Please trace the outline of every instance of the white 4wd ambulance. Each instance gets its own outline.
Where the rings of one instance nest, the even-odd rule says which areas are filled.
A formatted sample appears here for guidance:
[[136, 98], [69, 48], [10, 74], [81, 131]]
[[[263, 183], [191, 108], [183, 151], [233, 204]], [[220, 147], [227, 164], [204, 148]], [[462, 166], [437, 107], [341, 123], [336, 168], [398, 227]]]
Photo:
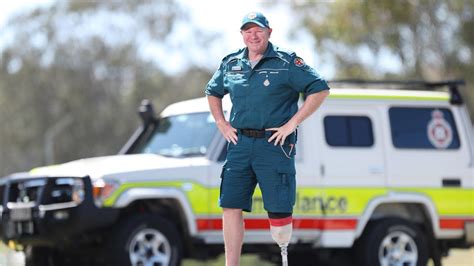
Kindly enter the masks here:
[[[297, 175], [297, 192], [294, 210], [294, 229], [289, 251], [290, 265], [310, 265], [318, 255], [344, 254], [356, 258], [347, 264], [374, 265], [425, 265], [430, 257], [440, 266], [440, 258], [452, 247], [468, 247], [474, 245], [474, 140], [472, 123], [458, 91], [459, 81], [437, 82], [331, 82], [331, 94], [321, 108], [299, 127], [296, 159]], [[221, 210], [218, 206], [220, 176], [226, 153], [226, 142], [216, 128], [205, 97], [169, 105], [157, 119], [148, 101], [141, 106], [140, 113], [144, 122], [124, 147], [119, 155], [85, 159], [11, 175], [2, 179], [0, 194], [2, 200], [0, 233], [3, 241], [12, 247], [25, 250], [27, 265], [160, 265], [179, 265], [182, 258], [209, 257], [223, 252]], [[245, 215], [244, 251], [256, 252], [268, 259], [280, 250], [270, 237], [269, 224], [258, 188], [253, 198], [253, 212]], [[448, 87], [449, 91], [425, 91], [427, 87]], [[414, 90], [379, 89], [386, 86], [409, 87]], [[231, 106], [229, 100], [224, 98], [224, 109], [228, 114]]]

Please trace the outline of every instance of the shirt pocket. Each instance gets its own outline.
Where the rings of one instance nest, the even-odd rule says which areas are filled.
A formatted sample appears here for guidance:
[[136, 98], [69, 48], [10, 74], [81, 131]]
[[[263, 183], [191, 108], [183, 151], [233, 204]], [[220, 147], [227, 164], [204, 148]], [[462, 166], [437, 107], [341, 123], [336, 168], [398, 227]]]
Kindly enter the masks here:
[[243, 86], [239, 86], [235, 84], [230, 88], [230, 95], [232, 103], [233, 112], [236, 113], [240, 113], [244, 112], [247, 108], [247, 88]]
[[230, 91], [246, 85], [247, 79], [246, 81], [245, 72], [247, 71], [229, 71], [224, 73], [224, 86], [229, 88]]

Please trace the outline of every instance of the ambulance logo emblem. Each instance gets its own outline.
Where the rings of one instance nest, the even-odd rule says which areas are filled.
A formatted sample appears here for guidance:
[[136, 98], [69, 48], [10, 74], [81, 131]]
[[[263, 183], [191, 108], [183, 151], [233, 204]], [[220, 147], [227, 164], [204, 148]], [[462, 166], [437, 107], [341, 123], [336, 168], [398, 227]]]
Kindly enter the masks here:
[[301, 67], [305, 66], [305, 63], [303, 59], [299, 57], [297, 57], [294, 59], [294, 63], [297, 67]]
[[434, 110], [431, 114], [432, 118], [429, 122], [427, 128], [427, 132], [428, 138], [431, 144], [435, 147], [439, 149], [444, 149], [448, 147], [452, 143], [453, 137], [452, 129], [450, 125], [444, 118], [444, 114], [439, 110]]

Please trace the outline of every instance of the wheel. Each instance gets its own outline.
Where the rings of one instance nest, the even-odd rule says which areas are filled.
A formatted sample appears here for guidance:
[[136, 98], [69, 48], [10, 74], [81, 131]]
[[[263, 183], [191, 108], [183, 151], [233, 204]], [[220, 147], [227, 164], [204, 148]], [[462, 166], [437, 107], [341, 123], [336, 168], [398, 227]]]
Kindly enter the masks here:
[[360, 265], [369, 266], [388, 266], [392, 265], [409, 266], [424, 266], [428, 263], [429, 255], [428, 246], [426, 237], [422, 231], [414, 224], [399, 218], [389, 218], [376, 221], [371, 223], [362, 237], [356, 244], [356, 257]]
[[182, 242], [177, 230], [170, 222], [156, 215], [141, 215], [139, 216], [130, 218], [120, 223], [112, 233], [113, 235], [110, 239], [107, 250], [107, 256], [112, 265], [123, 266], [171, 266], [180, 265], [182, 254]]

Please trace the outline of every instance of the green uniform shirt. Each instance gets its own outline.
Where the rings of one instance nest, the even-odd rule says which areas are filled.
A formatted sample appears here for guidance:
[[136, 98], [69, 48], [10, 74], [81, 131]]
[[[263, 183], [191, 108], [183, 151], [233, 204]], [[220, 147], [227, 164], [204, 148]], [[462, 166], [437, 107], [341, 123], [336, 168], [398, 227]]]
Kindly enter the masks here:
[[209, 82], [205, 90], [205, 94], [221, 98], [228, 93], [230, 93], [232, 108], [230, 116], [230, 123], [235, 128], [263, 129], [282, 126], [297, 112], [298, 108], [297, 104], [300, 93], [312, 94], [329, 88], [325, 80], [321, 78], [318, 74], [293, 52], [284, 51], [269, 43], [266, 52], [256, 66], [252, 69], [249, 61], [247, 47], [225, 57]]

